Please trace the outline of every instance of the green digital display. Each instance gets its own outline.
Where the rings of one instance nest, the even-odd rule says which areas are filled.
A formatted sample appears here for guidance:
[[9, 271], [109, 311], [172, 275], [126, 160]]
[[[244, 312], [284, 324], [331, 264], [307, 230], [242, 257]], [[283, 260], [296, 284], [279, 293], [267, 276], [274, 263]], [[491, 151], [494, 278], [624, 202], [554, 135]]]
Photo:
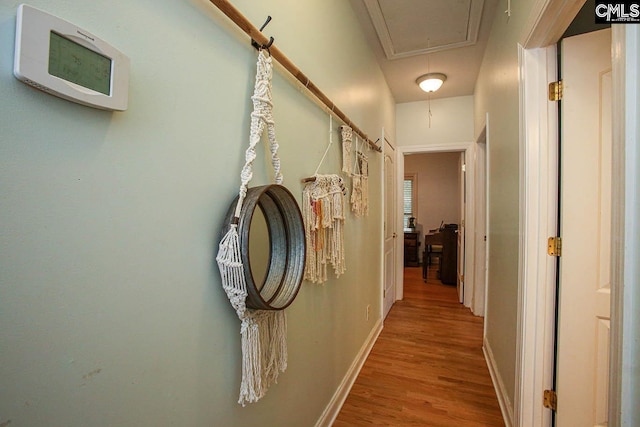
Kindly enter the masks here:
[[49, 74], [92, 90], [106, 95], [110, 95], [111, 85], [111, 59], [55, 33], [51, 30], [50, 35], [49, 62], [48, 69]]

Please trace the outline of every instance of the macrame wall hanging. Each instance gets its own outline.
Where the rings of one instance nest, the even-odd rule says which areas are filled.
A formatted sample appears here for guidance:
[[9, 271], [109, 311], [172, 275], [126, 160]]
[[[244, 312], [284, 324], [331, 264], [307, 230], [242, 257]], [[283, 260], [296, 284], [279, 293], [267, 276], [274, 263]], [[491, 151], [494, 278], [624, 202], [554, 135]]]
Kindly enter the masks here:
[[328, 280], [327, 268], [330, 263], [337, 278], [346, 271], [344, 243], [345, 201], [346, 188], [341, 177], [335, 174], [327, 175], [319, 175], [318, 171], [333, 143], [333, 133], [332, 118], [330, 114], [329, 133], [329, 143], [313, 177], [304, 179], [305, 184], [303, 189], [302, 210], [306, 239], [306, 261], [304, 279], [316, 283], [322, 283]]
[[[292, 194], [283, 186], [277, 149], [271, 99], [272, 58], [261, 49], [258, 56], [256, 80], [254, 90], [249, 147], [246, 151], [246, 162], [241, 172], [241, 184], [238, 196], [231, 205], [226, 217], [216, 260], [218, 264], [224, 289], [241, 322], [242, 376], [238, 403], [244, 406], [262, 398], [270, 386], [287, 367], [286, 318], [283, 310], [293, 301], [301, 285], [305, 262], [305, 245], [304, 226], [299, 208]], [[258, 286], [253, 279], [249, 254], [249, 229], [256, 206], [260, 208], [266, 221], [270, 239], [270, 259], [263, 283]], [[266, 126], [275, 176], [275, 184], [251, 188], [247, 188], [253, 174], [252, 164], [256, 157], [256, 147]]]
[[340, 127], [341, 131], [342, 147], [342, 170], [347, 176], [351, 176], [352, 172], [351, 149], [352, 151], [352, 128], [348, 126], [344, 125]]
[[340, 176], [334, 175], [315, 175], [315, 181], [306, 183], [303, 190], [302, 209], [303, 220], [305, 225], [307, 251], [305, 273], [304, 278], [314, 283], [322, 283], [328, 280], [327, 268], [330, 263], [337, 278], [346, 271], [344, 243], [344, 225], [345, 221], [344, 200], [344, 185]]
[[364, 216], [368, 215], [369, 208], [368, 203], [368, 157], [362, 151], [358, 151], [358, 138], [356, 135], [355, 154], [355, 160], [353, 170], [352, 179], [351, 206], [352, 210], [356, 216]]
[[352, 157], [351, 149], [352, 151], [353, 133], [351, 127], [344, 125], [340, 127], [341, 131], [342, 145], [342, 158], [343, 162], [342, 171], [352, 179], [352, 189], [350, 201], [352, 210], [357, 217], [368, 215], [368, 157], [362, 151], [358, 149], [358, 136], [356, 135], [355, 149]]

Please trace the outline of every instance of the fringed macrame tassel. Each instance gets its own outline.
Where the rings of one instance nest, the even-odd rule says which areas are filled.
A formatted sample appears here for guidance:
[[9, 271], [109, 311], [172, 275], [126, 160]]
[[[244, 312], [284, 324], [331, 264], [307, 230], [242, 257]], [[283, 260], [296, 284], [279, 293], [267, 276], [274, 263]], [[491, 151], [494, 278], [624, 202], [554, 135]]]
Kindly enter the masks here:
[[242, 363], [242, 376], [238, 403], [244, 406], [248, 403], [252, 403], [257, 401], [262, 398], [266, 390], [262, 381], [262, 356], [262, 351], [260, 337], [260, 329], [258, 324], [251, 316], [247, 316], [242, 320], [241, 331]]
[[286, 317], [283, 310], [266, 312], [261, 326], [261, 342], [264, 349], [268, 349], [268, 351], [264, 356], [265, 365], [263, 367], [263, 380], [268, 386], [273, 383], [277, 383], [277, 379], [280, 373], [284, 372], [287, 367], [287, 355], [286, 334], [287, 330], [286, 323]]
[[274, 311], [260, 310], [247, 310], [247, 315], [242, 321], [241, 331], [242, 349], [242, 377], [240, 389], [239, 403], [244, 406], [248, 403], [256, 402], [264, 396], [271, 384], [276, 383], [279, 375], [287, 369], [287, 353], [286, 336], [287, 330], [285, 314], [283, 310]]
[[246, 284], [241, 257], [239, 237], [236, 224], [232, 224], [229, 230], [220, 242], [218, 254], [216, 258], [221, 274], [224, 289], [241, 322], [242, 376], [238, 403], [244, 406], [248, 403], [253, 403], [262, 398], [271, 384], [277, 381], [279, 374], [287, 369], [286, 318], [283, 310], [251, 310], [246, 308], [245, 302], [247, 295]]

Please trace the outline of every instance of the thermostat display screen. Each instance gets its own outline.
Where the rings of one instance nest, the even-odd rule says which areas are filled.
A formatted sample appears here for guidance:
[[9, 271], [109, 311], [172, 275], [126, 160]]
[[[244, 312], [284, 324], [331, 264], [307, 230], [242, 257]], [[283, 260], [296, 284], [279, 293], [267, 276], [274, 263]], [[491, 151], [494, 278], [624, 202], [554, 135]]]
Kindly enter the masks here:
[[49, 74], [92, 90], [106, 95], [110, 95], [111, 87], [111, 78], [112, 60], [96, 52], [70, 40], [52, 31], [50, 33], [49, 59], [48, 70]]

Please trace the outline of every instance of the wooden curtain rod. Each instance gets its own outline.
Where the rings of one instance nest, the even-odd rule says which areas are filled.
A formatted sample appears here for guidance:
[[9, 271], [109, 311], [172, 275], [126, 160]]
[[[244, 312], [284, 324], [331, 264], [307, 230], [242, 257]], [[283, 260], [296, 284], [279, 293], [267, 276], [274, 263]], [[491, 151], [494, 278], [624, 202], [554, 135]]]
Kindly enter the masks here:
[[[381, 152], [381, 148], [379, 147], [343, 113], [321, 90], [288, 59], [273, 43], [268, 49], [272, 57], [276, 60], [336, 116], [351, 128], [358, 136], [364, 140], [376, 151]], [[213, 4], [238, 26], [242, 30], [261, 46], [265, 46], [274, 41], [268, 38], [231, 4], [226, 0], [209, 0]]]

